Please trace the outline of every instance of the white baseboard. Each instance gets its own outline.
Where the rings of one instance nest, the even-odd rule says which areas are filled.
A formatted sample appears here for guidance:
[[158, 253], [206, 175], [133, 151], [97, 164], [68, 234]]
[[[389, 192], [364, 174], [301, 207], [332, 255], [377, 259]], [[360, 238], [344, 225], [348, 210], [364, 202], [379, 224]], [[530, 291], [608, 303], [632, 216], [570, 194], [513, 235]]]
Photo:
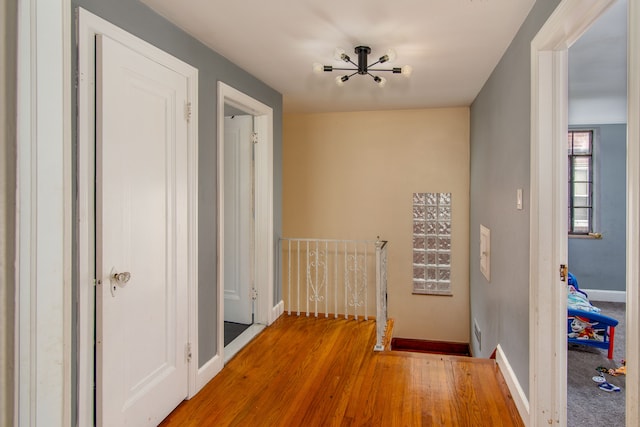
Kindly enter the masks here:
[[225, 364], [230, 360], [243, 348], [261, 332], [265, 329], [266, 326], [262, 324], [257, 324], [255, 323], [243, 332], [224, 348], [224, 362]]
[[221, 371], [224, 365], [222, 359], [218, 353], [211, 359], [205, 363], [202, 367], [198, 369], [196, 381], [196, 391], [194, 395], [198, 392], [210, 381]]
[[626, 291], [603, 290], [593, 289], [580, 289], [586, 293], [587, 293], [590, 301], [615, 302], [626, 302]]
[[496, 352], [496, 361], [501, 372], [505, 380], [513, 398], [519, 413], [526, 427], [528, 426], [530, 413], [529, 404], [527, 397], [518, 380], [500, 345], [498, 344]]
[[271, 321], [270, 324], [272, 323], [280, 317], [284, 312], [284, 302], [282, 299], [280, 302], [275, 305], [272, 309], [271, 317]]

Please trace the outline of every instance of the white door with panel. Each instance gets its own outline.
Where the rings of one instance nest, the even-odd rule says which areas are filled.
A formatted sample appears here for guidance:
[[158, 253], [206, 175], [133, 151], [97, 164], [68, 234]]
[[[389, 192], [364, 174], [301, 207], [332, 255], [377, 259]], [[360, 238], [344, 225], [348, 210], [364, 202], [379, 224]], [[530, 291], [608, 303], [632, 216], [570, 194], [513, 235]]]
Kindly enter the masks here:
[[96, 44], [96, 274], [98, 279], [97, 294], [96, 368], [97, 382], [96, 405], [98, 424], [103, 426], [156, 425], [188, 395], [188, 365], [190, 357], [188, 345], [188, 193], [187, 166], [188, 118], [187, 79], [180, 74], [105, 36], [97, 36]]
[[225, 117], [224, 124], [224, 287], [224, 321], [246, 324], [252, 324], [253, 306], [252, 291], [254, 284], [254, 202], [253, 143], [251, 139], [253, 131], [253, 116], [247, 115]]

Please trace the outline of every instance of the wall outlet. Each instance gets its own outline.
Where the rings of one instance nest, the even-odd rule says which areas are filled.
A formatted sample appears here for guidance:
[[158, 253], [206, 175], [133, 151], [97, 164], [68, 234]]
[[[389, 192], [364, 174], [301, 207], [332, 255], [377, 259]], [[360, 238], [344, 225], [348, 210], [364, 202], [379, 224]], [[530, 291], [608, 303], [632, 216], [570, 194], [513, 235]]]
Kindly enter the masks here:
[[481, 351], [481, 331], [478, 324], [476, 319], [474, 319], [474, 324], [473, 322], [474, 328], [474, 335], [478, 344], [478, 350]]

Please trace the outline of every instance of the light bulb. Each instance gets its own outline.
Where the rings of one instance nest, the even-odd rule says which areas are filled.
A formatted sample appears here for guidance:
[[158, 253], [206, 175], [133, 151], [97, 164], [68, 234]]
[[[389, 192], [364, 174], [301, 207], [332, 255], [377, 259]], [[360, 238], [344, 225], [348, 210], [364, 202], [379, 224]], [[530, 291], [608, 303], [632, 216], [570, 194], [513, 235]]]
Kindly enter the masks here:
[[395, 50], [391, 49], [389, 49], [386, 54], [388, 63], [389, 62], [394, 62], [397, 57]]
[[324, 65], [316, 62], [314, 63], [313, 64], [313, 72], [317, 74], [322, 74], [324, 71]]
[[408, 65], [406, 65], [402, 67], [402, 71], [401, 72], [403, 76], [408, 77], [412, 74], [413, 70], [412, 66]]
[[337, 60], [348, 62], [349, 58], [344, 49], [340, 48], [336, 48], [334, 52], [334, 58]]
[[343, 86], [345, 82], [349, 79], [349, 77], [345, 75], [341, 76], [337, 76], [335, 80], [337, 85], [339, 86]]
[[376, 77], [375, 75], [374, 80], [378, 85], [380, 87], [384, 87], [386, 84], [386, 78], [377, 76]]

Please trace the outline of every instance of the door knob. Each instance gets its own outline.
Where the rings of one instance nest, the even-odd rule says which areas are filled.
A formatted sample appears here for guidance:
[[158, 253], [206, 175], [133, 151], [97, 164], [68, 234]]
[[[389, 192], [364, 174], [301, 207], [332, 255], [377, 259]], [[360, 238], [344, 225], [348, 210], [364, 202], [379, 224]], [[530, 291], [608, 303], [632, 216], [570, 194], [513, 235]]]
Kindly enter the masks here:
[[130, 272], [123, 272], [119, 273], [114, 273], [112, 277], [119, 285], [124, 285], [130, 280], [131, 276]]
[[111, 283], [110, 288], [112, 296], [115, 297], [115, 293], [118, 286], [123, 287], [127, 284], [131, 277], [131, 272], [122, 272], [118, 273], [113, 267], [109, 277]]

